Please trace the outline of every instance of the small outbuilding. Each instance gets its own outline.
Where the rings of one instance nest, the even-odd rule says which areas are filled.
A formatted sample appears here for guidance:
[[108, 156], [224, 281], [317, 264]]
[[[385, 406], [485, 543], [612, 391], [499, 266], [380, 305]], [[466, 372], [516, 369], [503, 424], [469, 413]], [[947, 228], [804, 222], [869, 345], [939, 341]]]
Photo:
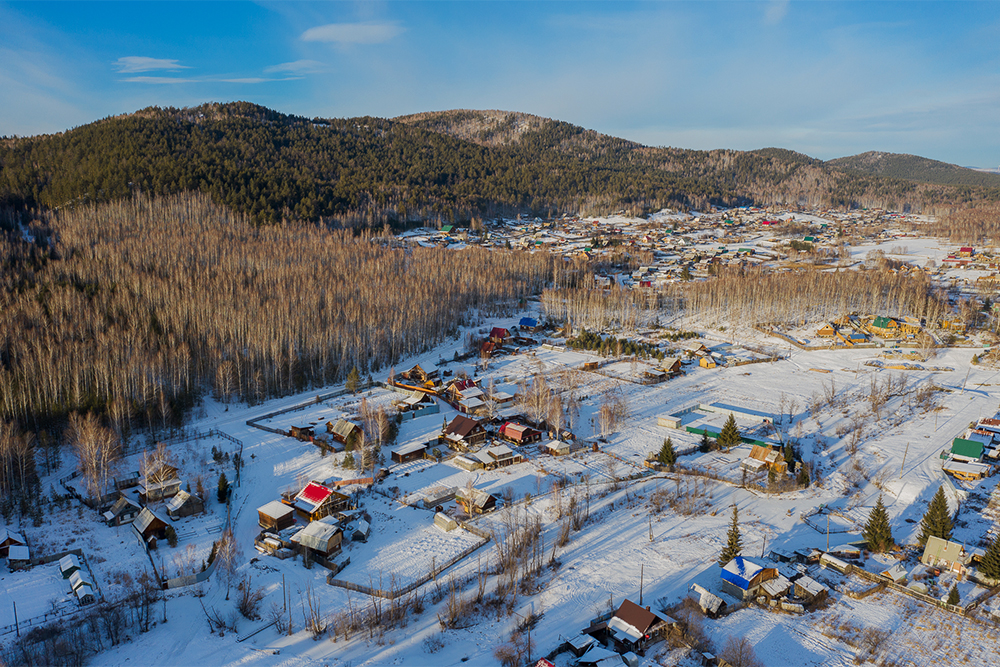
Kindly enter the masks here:
[[322, 557], [327, 558], [340, 550], [344, 532], [337, 525], [320, 520], [314, 521], [291, 537], [290, 542], [300, 545], [300, 548], [307, 549]]
[[10, 547], [21, 545], [21, 546], [26, 545], [25, 538], [21, 535], [5, 527], [0, 529], [0, 558], [4, 558], [8, 557]]
[[77, 571], [82, 570], [82, 565], [78, 557], [74, 554], [69, 554], [59, 559], [59, 566], [63, 579], [69, 579], [72, 574]]
[[403, 463], [424, 458], [427, 446], [426, 443], [413, 442], [406, 444], [400, 445], [391, 450], [391, 460], [397, 463]]
[[141, 543], [149, 548], [156, 548], [157, 540], [163, 539], [166, 535], [167, 523], [155, 514], [147, 507], [144, 507], [131, 525], [132, 529]]
[[28, 546], [24, 545], [14, 545], [9, 548], [8, 561], [8, 565], [11, 572], [30, 568], [30, 551]]
[[166, 503], [166, 510], [169, 517], [175, 521], [181, 518], [198, 514], [203, 513], [205, 509], [204, 501], [200, 498], [183, 490], [181, 490]]
[[258, 508], [259, 526], [265, 530], [270, 530], [276, 532], [280, 531], [291, 526], [295, 523], [295, 508], [277, 500], [273, 500], [265, 505]]
[[450, 532], [458, 527], [457, 521], [442, 512], [435, 513], [434, 525], [446, 532]]
[[103, 518], [108, 525], [113, 527], [127, 524], [132, 522], [137, 517], [141, 510], [141, 506], [123, 494], [112, 506], [111, 508], [103, 513]]

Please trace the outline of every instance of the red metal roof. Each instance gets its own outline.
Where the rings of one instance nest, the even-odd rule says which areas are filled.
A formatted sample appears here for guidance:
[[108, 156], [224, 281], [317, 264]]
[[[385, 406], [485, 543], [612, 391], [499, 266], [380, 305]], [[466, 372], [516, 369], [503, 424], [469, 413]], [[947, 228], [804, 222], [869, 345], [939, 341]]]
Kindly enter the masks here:
[[334, 491], [320, 484], [311, 481], [302, 491], [298, 497], [314, 504], [319, 504], [328, 498]]

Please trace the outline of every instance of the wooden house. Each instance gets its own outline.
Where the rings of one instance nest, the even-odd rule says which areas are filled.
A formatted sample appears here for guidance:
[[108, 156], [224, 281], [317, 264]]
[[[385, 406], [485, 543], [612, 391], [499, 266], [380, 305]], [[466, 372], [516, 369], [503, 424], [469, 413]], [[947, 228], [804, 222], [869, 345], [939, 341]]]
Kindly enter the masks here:
[[560, 440], [552, 440], [540, 446], [542, 450], [552, 455], [559, 456], [571, 454], [571, 446], [570, 444]]
[[307, 521], [315, 521], [347, 507], [349, 501], [349, 497], [314, 481], [310, 481], [294, 499], [293, 505], [301, 517]]
[[341, 550], [341, 546], [343, 539], [343, 532], [340, 527], [333, 523], [322, 520], [318, 520], [310, 523], [290, 538], [291, 543], [298, 545], [300, 549], [306, 549], [324, 558], [328, 558]]
[[494, 510], [496, 506], [496, 497], [486, 492], [479, 489], [464, 487], [458, 487], [455, 493], [455, 497], [457, 502], [465, 511], [469, 515], [482, 514]]
[[360, 427], [358, 425], [343, 419], [339, 419], [334, 422], [332, 420], [326, 423], [326, 427], [333, 440], [340, 443], [346, 444], [350, 438], [360, 431]]
[[921, 333], [922, 329], [921, 323], [919, 319], [914, 317], [906, 316], [901, 323], [901, 328], [904, 333], [911, 334]]
[[69, 577], [71, 588], [76, 596], [81, 605], [91, 604], [96, 601], [95, 588], [93, 581], [82, 570], [78, 570]]
[[463, 450], [480, 443], [486, 440], [487, 434], [485, 429], [481, 422], [463, 415], [457, 415], [446, 427], [444, 433], [444, 438], [450, 446], [453, 445]]
[[68, 579], [75, 572], [82, 569], [82, 564], [79, 559], [79, 557], [74, 554], [69, 554], [59, 559], [59, 566], [63, 579]]
[[897, 337], [900, 331], [899, 323], [895, 319], [884, 316], [876, 316], [868, 327], [871, 332], [882, 337], [887, 338]]
[[408, 370], [401, 373], [401, 377], [412, 382], [423, 384], [430, 382], [438, 378], [439, 374], [439, 369], [435, 366], [428, 364], [423, 365], [417, 364]]
[[763, 583], [779, 576], [776, 568], [761, 566], [741, 556], [737, 556], [724, 566], [721, 572], [722, 588], [725, 592], [733, 595], [739, 599], [752, 599], [756, 598]]
[[763, 463], [766, 468], [773, 471], [777, 474], [787, 474], [787, 463], [784, 458], [783, 454], [780, 450], [754, 444], [751, 449], [751, 452], [748, 458]]
[[5, 528], [0, 528], [0, 558], [4, 558], [8, 557], [9, 550], [11, 546], [22, 546], [27, 545], [23, 536], [4, 527]]
[[680, 358], [673, 357], [663, 359], [660, 368], [669, 376], [675, 376], [682, 373], [682, 364]]
[[699, 366], [708, 369], [714, 369], [717, 365], [714, 359], [711, 356], [707, 355], [701, 357], [699, 361]]
[[29, 569], [31, 565], [30, 548], [25, 545], [13, 545], [9, 547], [7, 559], [10, 572]]
[[940, 568], [941, 570], [956, 573], [961, 579], [966, 573], [966, 566], [968, 558], [962, 544], [945, 540], [935, 536], [929, 536], [924, 551], [920, 559], [921, 563], [928, 566]]
[[446, 390], [446, 394], [449, 400], [455, 405], [460, 412], [467, 413], [474, 413], [485, 406], [484, 400], [485, 396], [482, 390], [475, 384], [474, 380], [468, 379], [459, 379], [452, 383]]
[[157, 541], [165, 538], [166, 534], [167, 523], [155, 514], [147, 507], [144, 507], [137, 517], [131, 524], [134, 533], [143, 545], [149, 548], [156, 548]]
[[205, 511], [205, 505], [203, 500], [197, 496], [181, 490], [165, 504], [168, 517], [175, 521], [180, 518], [202, 513]]
[[169, 498], [177, 494], [181, 486], [181, 481], [177, 475], [178, 469], [171, 465], [164, 463], [159, 463], [152, 466], [142, 474], [139, 484], [140, 499], [147, 503]]
[[426, 454], [427, 445], [425, 443], [414, 442], [406, 444], [400, 445], [391, 450], [391, 460], [397, 463], [403, 463], [424, 458]]
[[837, 333], [836, 329], [832, 323], [827, 322], [822, 325], [817, 331], [817, 337], [835, 337]]
[[106, 523], [110, 526], [119, 526], [130, 523], [137, 517], [142, 507], [123, 494], [112, 506], [111, 508], [103, 513], [103, 517]]
[[485, 469], [490, 470], [500, 467], [504, 467], [522, 462], [523, 457], [520, 453], [516, 452], [505, 445], [498, 445], [486, 448], [469, 456], [474, 458], [480, 461]]
[[793, 590], [795, 597], [804, 600], [807, 604], [818, 603], [826, 599], [828, 592], [827, 588], [813, 579], [807, 576], [802, 576], [794, 580], [794, 586]]
[[259, 526], [265, 530], [277, 532], [289, 527], [295, 523], [295, 508], [278, 500], [274, 500], [258, 508]]
[[688, 594], [699, 606], [706, 615], [710, 618], [716, 618], [718, 615], [726, 610], [727, 604], [724, 600], [698, 584], [692, 584]]
[[500, 429], [499, 434], [502, 438], [520, 445], [532, 443], [540, 441], [542, 436], [541, 432], [532, 428], [512, 422], [506, 422]]
[[511, 334], [508, 329], [500, 327], [493, 327], [489, 336], [489, 340], [499, 345], [502, 345], [510, 340]]
[[644, 608], [627, 599], [625, 599], [608, 622], [607, 629], [609, 637], [614, 643], [615, 647], [619, 652], [628, 651], [642, 651], [649, 643], [657, 641], [672, 627], [678, 622], [668, 616], [652, 611], [648, 605]]

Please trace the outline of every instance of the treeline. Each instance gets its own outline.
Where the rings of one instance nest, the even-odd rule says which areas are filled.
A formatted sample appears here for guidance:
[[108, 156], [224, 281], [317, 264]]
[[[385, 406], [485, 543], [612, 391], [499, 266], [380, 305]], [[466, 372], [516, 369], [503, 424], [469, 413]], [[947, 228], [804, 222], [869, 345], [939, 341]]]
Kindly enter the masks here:
[[585, 288], [546, 290], [542, 297], [543, 311], [549, 319], [591, 329], [618, 327], [627, 330], [656, 325], [662, 316], [697, 316], [700, 320], [727, 325], [782, 325], [829, 319], [851, 312], [870, 313], [898, 317], [907, 316], [926, 317], [930, 322], [939, 319], [950, 311], [946, 295], [938, 293], [925, 275], [913, 275], [885, 270], [824, 272], [814, 271], [774, 273], [765, 268], [721, 270], [712, 280], [672, 284], [661, 290], [637, 290]]
[[528, 210], [541, 214], [599, 206], [700, 204], [734, 198], [710, 180], [691, 180], [674, 174], [649, 172], [625, 163], [593, 164], [563, 153], [546, 150], [544, 139], [494, 149], [413, 125], [376, 118], [310, 119], [284, 115], [243, 102], [222, 105], [212, 104], [185, 110], [149, 108], [131, 115], [106, 119], [56, 135], [7, 140], [0, 147], [0, 204], [63, 207], [81, 201], [114, 201], [138, 191], [159, 195], [190, 191], [208, 192], [217, 203], [248, 214], [256, 222], [272, 223], [293, 219], [377, 227], [414, 220], [435, 219], [451, 222]]
[[703, 207], [749, 203], [847, 207], [912, 207], [926, 212], [941, 206], [961, 206], [990, 197], [987, 190], [928, 185], [837, 170], [807, 156], [778, 149], [744, 152], [728, 150], [706, 151], [648, 147], [558, 121], [501, 112], [445, 112], [389, 120], [373, 118], [313, 119], [285, 115], [251, 103], [206, 104], [192, 109], [149, 108], [130, 115], [109, 118], [54, 135], [0, 141], [0, 203], [21, 207], [66, 207], [82, 203], [115, 201], [139, 191], [159, 196], [194, 190], [210, 194], [215, 202], [246, 214], [256, 223], [302, 220], [344, 226], [404, 225], [411, 221], [455, 222], [524, 212], [545, 216], [565, 213], [597, 214], [624, 210], [637, 215], [669, 207]]
[[960, 244], [982, 244], [997, 245], [1000, 240], [1000, 205], [981, 205], [974, 208], [964, 209], [952, 212], [928, 223], [918, 224], [912, 224], [911, 229], [922, 234], [947, 238], [951, 243]]
[[456, 335], [474, 309], [483, 317], [512, 311], [521, 300], [549, 285], [572, 284], [577, 268], [545, 253], [492, 252], [473, 247], [460, 251], [397, 248], [386, 238], [305, 224], [254, 226], [246, 217], [213, 204], [205, 194], [183, 194], [158, 200], [141, 196], [120, 202], [38, 215], [28, 227], [33, 243], [10, 216], [0, 246], [0, 418], [17, 419], [24, 429], [39, 430], [78, 411], [102, 414], [120, 435], [139, 427], [162, 428], [177, 424], [206, 388], [222, 399], [254, 402], [342, 380], [355, 365], [364, 374], [386, 369], [405, 355], [430, 349], [448, 335]]

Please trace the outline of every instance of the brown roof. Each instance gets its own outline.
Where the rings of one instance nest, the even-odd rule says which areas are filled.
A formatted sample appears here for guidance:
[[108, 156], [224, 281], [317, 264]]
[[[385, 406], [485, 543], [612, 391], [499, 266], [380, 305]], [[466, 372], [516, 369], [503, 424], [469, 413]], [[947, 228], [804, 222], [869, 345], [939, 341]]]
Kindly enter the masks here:
[[626, 599], [615, 613], [616, 617], [635, 627], [644, 634], [659, 620], [655, 614], [648, 610]]
[[465, 438], [471, 433], [481, 424], [474, 419], [460, 415], [455, 417], [446, 429], [446, 434], [455, 434]]

